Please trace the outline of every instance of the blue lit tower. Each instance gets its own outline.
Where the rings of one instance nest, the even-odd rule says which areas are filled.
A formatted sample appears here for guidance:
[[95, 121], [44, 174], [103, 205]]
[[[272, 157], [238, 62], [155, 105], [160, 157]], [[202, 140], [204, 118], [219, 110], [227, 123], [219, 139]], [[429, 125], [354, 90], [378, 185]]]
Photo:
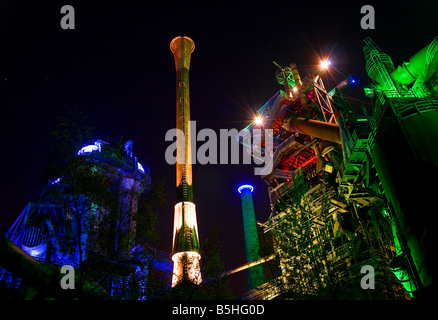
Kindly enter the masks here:
[[[260, 259], [260, 250], [254, 208], [252, 194], [254, 188], [250, 185], [243, 185], [238, 188], [238, 191], [241, 195], [242, 206], [243, 222], [245, 242], [247, 263]], [[248, 272], [248, 289], [250, 290], [256, 288], [264, 283], [263, 268], [260, 264], [250, 268]]]

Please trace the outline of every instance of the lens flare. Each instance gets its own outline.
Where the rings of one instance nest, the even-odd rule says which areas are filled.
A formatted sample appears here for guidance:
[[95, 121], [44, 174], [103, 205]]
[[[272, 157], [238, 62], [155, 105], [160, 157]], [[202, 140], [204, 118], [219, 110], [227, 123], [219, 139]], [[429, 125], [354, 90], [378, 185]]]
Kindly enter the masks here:
[[328, 69], [331, 64], [332, 64], [330, 60], [325, 60], [321, 61], [320, 67], [323, 69]]

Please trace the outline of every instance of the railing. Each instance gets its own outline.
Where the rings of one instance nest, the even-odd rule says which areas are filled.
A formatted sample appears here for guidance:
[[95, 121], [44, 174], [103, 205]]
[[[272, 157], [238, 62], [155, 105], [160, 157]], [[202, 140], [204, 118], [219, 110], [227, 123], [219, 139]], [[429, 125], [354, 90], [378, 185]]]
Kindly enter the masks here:
[[438, 111], [438, 101], [430, 99], [423, 99], [419, 100], [415, 99], [407, 99], [407, 101], [404, 99], [400, 101], [399, 99], [390, 102], [394, 113], [399, 119], [405, 119], [415, 115], [431, 111]]
[[380, 123], [383, 117], [389, 117], [384, 113], [388, 107], [391, 108], [392, 113], [390, 116], [393, 118], [394, 122], [404, 120], [410, 117], [427, 112], [438, 111], [438, 100], [434, 99], [420, 98], [416, 97], [412, 94], [401, 98], [387, 98], [391, 96], [390, 92], [382, 91], [377, 93], [374, 108], [374, 114], [369, 120], [371, 132], [370, 133], [367, 144], [370, 151], [373, 149], [376, 137], [381, 129]]

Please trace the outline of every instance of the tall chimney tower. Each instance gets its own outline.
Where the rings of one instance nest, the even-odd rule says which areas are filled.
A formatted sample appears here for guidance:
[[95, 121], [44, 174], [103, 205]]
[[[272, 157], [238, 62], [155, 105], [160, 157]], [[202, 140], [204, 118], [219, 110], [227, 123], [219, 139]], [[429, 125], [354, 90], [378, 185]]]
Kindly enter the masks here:
[[193, 40], [188, 37], [178, 36], [171, 41], [170, 48], [174, 56], [176, 72], [176, 124], [177, 132], [182, 133], [177, 135], [177, 154], [176, 171], [177, 203], [174, 210], [173, 244], [172, 255], [172, 259], [174, 263], [172, 282], [172, 288], [183, 280], [187, 280], [199, 285], [202, 281], [200, 270], [199, 262], [201, 258], [199, 251], [199, 243], [195, 204], [193, 203], [192, 180], [190, 116], [189, 73], [191, 54], [194, 50], [195, 46]]
[[[239, 187], [238, 191], [241, 195], [242, 207], [244, 234], [246, 253], [247, 263], [252, 262], [260, 259], [260, 249], [254, 208], [252, 194], [254, 188], [250, 185], [245, 184]], [[251, 290], [263, 284], [264, 282], [263, 268], [261, 264], [251, 267], [248, 271], [248, 290]]]

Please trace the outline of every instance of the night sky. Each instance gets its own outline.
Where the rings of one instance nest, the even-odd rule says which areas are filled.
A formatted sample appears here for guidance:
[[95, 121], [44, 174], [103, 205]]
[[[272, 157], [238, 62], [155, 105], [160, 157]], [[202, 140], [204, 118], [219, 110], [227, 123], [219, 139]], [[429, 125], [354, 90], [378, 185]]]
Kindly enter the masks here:
[[[134, 141], [134, 154], [140, 162], [150, 167], [152, 176], [166, 178], [169, 204], [159, 212], [161, 240], [157, 247], [170, 252], [173, 217], [173, 207], [176, 202], [175, 167], [167, 164], [164, 157], [166, 148], [172, 143], [164, 140], [166, 131], [175, 127], [175, 66], [168, 44], [176, 35], [188, 36], [194, 40], [196, 48], [192, 56], [190, 74], [191, 120], [197, 120], [197, 129], [241, 129], [251, 122], [254, 114], [280, 87], [276, 82], [274, 61], [284, 66], [296, 62], [302, 78], [310, 71], [316, 71], [321, 57], [330, 57], [337, 69], [356, 78], [357, 85], [344, 93], [368, 105], [362, 88], [368, 84], [362, 48], [364, 38], [370, 36], [393, 60], [396, 66], [437, 37], [438, 4], [433, 1], [347, 1], [253, 1], [244, 3], [216, 1], [119, 1], [0, 1], [0, 96], [1, 164], [0, 193], [1, 197], [0, 230], [7, 231], [28, 202], [36, 201], [44, 185], [40, 177], [51, 151], [51, 133], [55, 128], [58, 114], [64, 114], [64, 104], [73, 109], [88, 109], [88, 124], [95, 127], [95, 137], [114, 144], [120, 136]], [[240, 197], [236, 188], [244, 182], [255, 186], [254, 198], [257, 220], [265, 222], [269, 215], [269, 200], [266, 186], [260, 177], [253, 175], [254, 165], [198, 165], [193, 165], [194, 195], [201, 241], [210, 235], [213, 227], [223, 227], [220, 239], [226, 268], [231, 269], [245, 263], [245, 255]], [[376, 14], [376, 30], [361, 30], [361, 6], [373, 4]], [[75, 8], [75, 30], [62, 30], [60, 8], [67, 3]], [[340, 75], [326, 76], [326, 86], [329, 90], [336, 85]], [[245, 281], [234, 275], [235, 282]]]

